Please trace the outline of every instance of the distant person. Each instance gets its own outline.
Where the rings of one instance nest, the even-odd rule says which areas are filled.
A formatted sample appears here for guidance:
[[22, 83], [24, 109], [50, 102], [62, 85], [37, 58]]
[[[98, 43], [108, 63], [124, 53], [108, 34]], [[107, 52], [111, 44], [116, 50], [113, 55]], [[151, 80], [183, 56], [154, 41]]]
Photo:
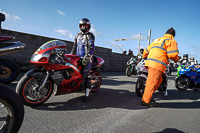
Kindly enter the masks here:
[[129, 48], [128, 54], [129, 56], [133, 56], [133, 51], [130, 49]]
[[194, 57], [191, 57], [189, 61], [190, 61], [190, 65], [197, 65], [197, 64]]
[[145, 49], [141, 48], [139, 53], [137, 54], [139, 55], [143, 55], [144, 50]]
[[175, 31], [173, 28], [169, 28], [171, 29], [168, 29], [164, 36], [155, 40], [144, 50], [143, 57], [145, 59], [147, 59], [145, 65], [145, 66], [148, 70], [148, 78], [147, 78], [145, 90], [143, 95], [141, 104], [144, 106], [147, 106], [152, 107], [156, 106], [155, 100], [152, 99], [153, 93], [157, 90], [161, 83], [163, 79], [162, 78], [163, 73], [164, 73], [169, 62], [169, 59], [173, 60], [174, 62], [178, 62], [179, 60], [178, 54], [179, 54], [177, 43], [174, 39], [175, 35]]
[[1, 24], [4, 20], [5, 22], [5, 15], [2, 13], [0, 13], [0, 29], [2, 29]]
[[126, 55], [127, 52], [124, 48], [122, 54], [122, 55]]
[[136, 58], [137, 61], [141, 61], [142, 59], [143, 54], [144, 50], [145, 49], [141, 48], [139, 53], [138, 54]]
[[93, 54], [95, 50], [95, 46], [94, 44], [95, 40], [95, 36], [90, 32], [89, 31], [91, 27], [91, 23], [89, 19], [85, 18], [84, 18], [79, 21], [79, 26], [80, 32], [76, 35], [74, 45], [72, 49], [71, 54], [76, 54], [82, 58], [82, 64], [83, 68], [82, 75], [83, 73], [84, 86], [86, 90], [85, 95], [85, 101], [87, 102], [89, 100], [89, 96], [91, 89], [90, 76], [90, 72], [92, 64], [92, 60]]
[[188, 54], [186, 52], [184, 55], [183, 53], [183, 58], [179, 60], [181, 61], [179, 61], [181, 65], [184, 65], [189, 62]]

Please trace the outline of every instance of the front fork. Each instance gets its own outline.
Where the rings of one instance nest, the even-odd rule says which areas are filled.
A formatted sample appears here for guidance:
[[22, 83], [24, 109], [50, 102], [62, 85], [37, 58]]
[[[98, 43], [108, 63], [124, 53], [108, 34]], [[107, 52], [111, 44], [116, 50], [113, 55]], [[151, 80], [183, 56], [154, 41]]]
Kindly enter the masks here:
[[49, 72], [47, 71], [45, 75], [43, 77], [41, 81], [39, 86], [41, 86], [38, 88], [38, 92], [39, 91], [44, 88], [47, 81], [49, 77]]

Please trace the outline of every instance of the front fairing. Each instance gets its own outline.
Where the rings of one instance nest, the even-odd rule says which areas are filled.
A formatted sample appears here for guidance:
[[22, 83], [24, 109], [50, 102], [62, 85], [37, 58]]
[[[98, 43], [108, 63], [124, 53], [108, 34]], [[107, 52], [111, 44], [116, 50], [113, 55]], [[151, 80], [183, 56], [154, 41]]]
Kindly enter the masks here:
[[41, 54], [36, 53], [38, 54], [33, 54], [30, 61], [33, 62], [38, 62], [42, 57], [46, 57], [47, 58], [46, 62], [48, 62], [52, 49], [48, 49], [50, 50], [45, 51]]
[[136, 59], [134, 57], [130, 57], [132, 58], [127, 62], [127, 66], [132, 65], [132, 67], [134, 63], [135, 65]]
[[185, 68], [181, 68], [179, 71], [179, 75], [182, 75], [187, 73], [190, 72], [190, 69]]
[[32, 56], [30, 62], [33, 63], [48, 63], [49, 60], [51, 55], [52, 54], [58, 51], [65, 51], [66, 45], [64, 42], [56, 40], [52, 40], [54, 41], [50, 41], [44, 44], [38, 49], [36, 51]]
[[[179, 74], [180, 75], [184, 75], [188, 77], [190, 79], [188, 80], [197, 81], [199, 77], [198, 75], [200, 75], [198, 73], [198, 69], [194, 67], [196, 66], [193, 65], [192, 66], [185, 68], [180, 69]], [[192, 69], [194, 70], [191, 70]]]

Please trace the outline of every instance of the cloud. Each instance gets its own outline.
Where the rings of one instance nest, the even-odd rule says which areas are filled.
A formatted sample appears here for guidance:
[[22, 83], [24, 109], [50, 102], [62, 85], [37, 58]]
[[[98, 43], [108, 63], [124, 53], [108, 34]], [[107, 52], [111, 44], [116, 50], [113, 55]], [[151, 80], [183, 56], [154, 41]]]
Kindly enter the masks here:
[[105, 42], [105, 44], [110, 46], [111, 48], [116, 50], [117, 52], [121, 52], [123, 49], [124, 45], [122, 44], [118, 44], [112, 41], [108, 41], [110, 42]]
[[91, 25], [91, 27], [90, 32], [91, 32], [97, 37], [102, 37], [102, 34], [96, 30], [96, 29], [94, 25]]
[[65, 36], [69, 38], [74, 39], [74, 35], [73, 37], [72, 32], [65, 29], [55, 29], [57, 30], [53, 30], [58, 33], [62, 36]]
[[59, 10], [57, 10], [58, 14], [62, 15], [60, 16], [65, 16], [65, 13]]
[[1, 11], [1, 10], [0, 8], [0, 12], [4, 14], [5, 14], [6, 18], [5, 22], [6, 21], [14, 22], [13, 21], [21, 20], [21, 18], [20, 17], [13, 14], [6, 13], [5, 11]]

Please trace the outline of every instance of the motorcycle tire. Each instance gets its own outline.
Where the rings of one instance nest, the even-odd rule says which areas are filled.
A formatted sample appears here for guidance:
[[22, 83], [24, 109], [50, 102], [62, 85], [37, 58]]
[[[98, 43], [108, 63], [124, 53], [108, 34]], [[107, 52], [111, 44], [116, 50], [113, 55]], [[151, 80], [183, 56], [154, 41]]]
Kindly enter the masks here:
[[171, 76], [171, 67], [169, 70], [169, 76]]
[[[18, 77], [19, 73], [19, 69], [17, 65], [16, 66], [16, 62], [6, 59], [0, 59], [0, 69], [2, 69], [2, 72], [0, 73], [0, 83], [7, 84], [13, 81]], [[2, 73], [4, 70], [5, 72], [6, 73]]]
[[[1, 111], [0, 116], [1, 120], [0, 123], [2, 124], [4, 118], [5, 120], [4, 125], [0, 125], [0, 132], [3, 133], [17, 133], [19, 130], [23, 122], [24, 118], [24, 106], [22, 101], [15, 91], [8, 87], [2, 84], [0, 84], [0, 113]], [[2, 118], [1, 118], [4, 113], [8, 114]], [[5, 118], [6, 117], [8, 118]]]
[[163, 75], [162, 76], [163, 79], [160, 85], [157, 90], [159, 91], [163, 91], [167, 90], [167, 85], [168, 79], [167, 81], [167, 76], [165, 74]]
[[[102, 78], [101, 74], [97, 71], [93, 71], [92, 73], [91, 71], [91, 93], [94, 93], [98, 91], [100, 87], [102, 82]], [[95, 83], [92, 83], [93, 82]]]
[[144, 84], [146, 80], [146, 78], [139, 76], [141, 77], [138, 77], [136, 84], [135, 91], [137, 95], [137, 96], [142, 97], [144, 92], [145, 86]]
[[126, 69], [126, 75], [129, 77], [131, 77], [132, 73], [132, 66], [128, 66]]
[[[16, 91], [21, 98], [24, 104], [28, 106], [37, 106], [42, 104], [48, 100], [52, 94], [53, 90], [53, 83], [49, 79], [45, 85], [45, 87], [42, 91], [38, 93], [37, 88], [39, 83], [39, 79], [34, 78], [36, 77], [28, 76], [23, 76], [18, 83], [16, 89]], [[37, 89], [34, 89], [35, 88]], [[42, 94], [43, 93], [45, 94]]]
[[[178, 76], [180, 77], [176, 78], [175, 82], [175, 86], [178, 90], [183, 91], [187, 90], [190, 85], [189, 79], [185, 79], [188, 77]], [[186, 80], [186, 82], [185, 82], [182, 80]], [[182, 83], [184, 82], [184, 84]]]

